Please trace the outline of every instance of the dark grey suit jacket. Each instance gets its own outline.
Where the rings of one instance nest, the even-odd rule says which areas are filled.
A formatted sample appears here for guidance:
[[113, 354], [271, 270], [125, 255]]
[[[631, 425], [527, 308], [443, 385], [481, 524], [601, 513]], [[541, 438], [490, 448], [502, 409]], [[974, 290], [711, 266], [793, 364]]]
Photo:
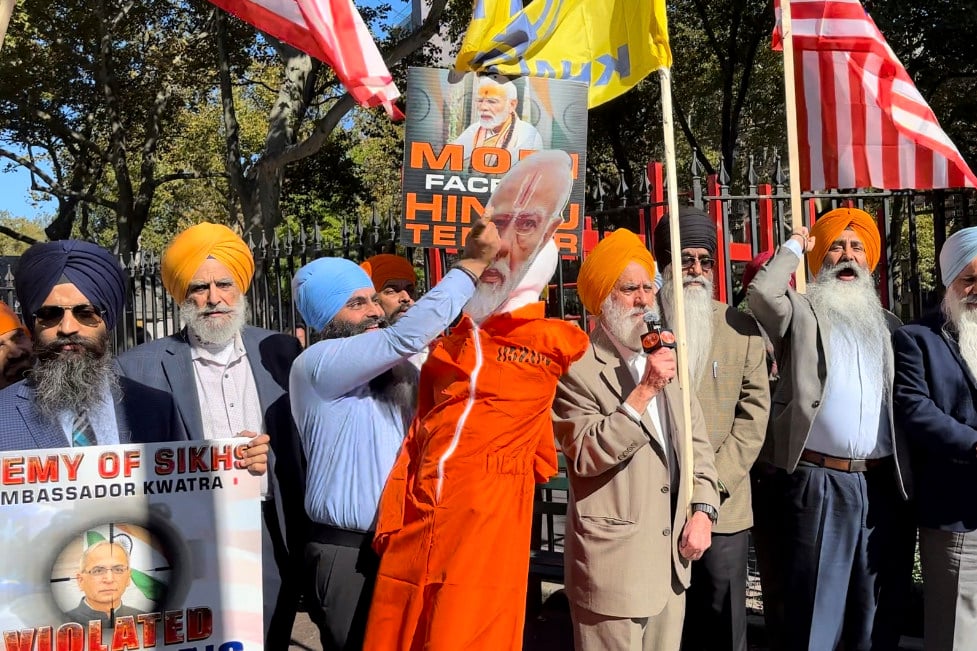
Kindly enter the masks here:
[[[127, 378], [120, 378], [121, 401], [123, 419], [119, 419], [121, 443], [150, 443], [186, 440], [187, 436], [170, 395]], [[0, 391], [0, 451], [6, 451], [68, 447], [70, 443], [60, 425], [43, 417], [36, 408], [33, 390], [24, 380]]]
[[[766, 267], [759, 269], [747, 295], [750, 309], [773, 343], [780, 374], [778, 385], [772, 400], [770, 427], [774, 442], [772, 463], [788, 472], [795, 470], [806, 444], [812, 424], [821, 404], [826, 382], [830, 321], [818, 317], [809, 299], [789, 288], [790, 275], [796, 270], [799, 260], [797, 254], [782, 246]], [[890, 399], [889, 410], [897, 481], [904, 499], [911, 491], [908, 447], [905, 437], [896, 426]], [[890, 333], [902, 325], [895, 315], [886, 310], [885, 317]], [[888, 387], [891, 396], [893, 365], [890, 350]]]
[[[302, 350], [295, 337], [246, 325], [242, 332], [242, 338], [255, 382], [263, 413], [266, 431], [271, 438], [269, 478], [272, 483], [280, 526], [291, 552], [300, 551], [304, 546], [308, 519], [304, 511], [305, 464], [300, 442], [291, 415], [288, 393], [288, 381], [291, 364]], [[123, 375], [172, 395], [183, 424], [191, 440], [203, 440], [204, 434], [189, 341], [185, 330], [180, 333], [138, 346], [120, 355], [118, 361]]]

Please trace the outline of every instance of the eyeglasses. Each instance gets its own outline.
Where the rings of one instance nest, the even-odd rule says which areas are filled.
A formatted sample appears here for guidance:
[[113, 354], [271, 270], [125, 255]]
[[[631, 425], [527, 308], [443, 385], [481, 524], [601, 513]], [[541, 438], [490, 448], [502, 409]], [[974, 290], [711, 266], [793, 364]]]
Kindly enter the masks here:
[[95, 577], [101, 577], [110, 572], [115, 576], [121, 576], [130, 569], [126, 566], [122, 565], [116, 565], [111, 567], [97, 566], [83, 572]]
[[682, 255], [681, 259], [682, 269], [685, 271], [691, 270], [694, 266], [696, 262], [698, 262], [703, 272], [707, 272], [711, 271], [716, 261], [712, 257], [704, 256]]
[[41, 307], [33, 313], [35, 320], [41, 325], [46, 327], [61, 323], [65, 310], [70, 310], [74, 318], [81, 324], [87, 326], [95, 326], [102, 322], [102, 313], [100, 309], [93, 305], [89, 304], [78, 304], [80, 305], [69, 306], [47, 305]]

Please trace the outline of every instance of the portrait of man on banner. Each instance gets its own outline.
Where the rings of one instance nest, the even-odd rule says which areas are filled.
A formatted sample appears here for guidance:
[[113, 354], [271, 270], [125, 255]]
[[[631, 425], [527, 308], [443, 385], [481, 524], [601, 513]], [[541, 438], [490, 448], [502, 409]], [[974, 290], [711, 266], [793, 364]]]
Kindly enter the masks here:
[[[469, 168], [473, 150], [482, 147], [508, 150], [513, 160], [518, 160], [520, 151], [543, 149], [543, 141], [539, 131], [528, 121], [520, 116], [518, 91], [515, 82], [504, 77], [486, 75], [473, 78], [472, 104], [476, 119], [453, 141], [465, 147], [465, 166]], [[489, 166], [498, 166], [498, 155], [490, 154], [484, 163]], [[523, 115], [531, 113], [527, 108], [528, 102], [523, 101]], [[524, 84], [524, 92], [530, 87]]]
[[100, 620], [104, 627], [112, 627], [115, 618], [137, 615], [158, 610], [164, 606], [171, 570], [167, 556], [160, 541], [145, 528], [131, 524], [114, 523], [87, 529], [71, 539], [57, 559], [52, 570], [52, 591], [66, 621], [87, 625], [90, 621]]

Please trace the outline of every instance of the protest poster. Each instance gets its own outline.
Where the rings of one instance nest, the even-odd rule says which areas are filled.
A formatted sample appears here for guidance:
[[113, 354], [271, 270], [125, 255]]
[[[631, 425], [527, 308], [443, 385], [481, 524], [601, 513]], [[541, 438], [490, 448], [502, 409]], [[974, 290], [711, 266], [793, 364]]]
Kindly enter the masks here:
[[587, 122], [587, 85], [583, 82], [530, 77], [508, 77], [457, 72], [433, 68], [412, 68], [408, 71], [401, 232], [401, 244], [410, 247], [461, 248], [472, 223], [480, 217], [489, 197], [501, 178], [516, 162], [538, 150], [558, 149], [567, 152], [573, 161], [574, 182], [569, 202], [564, 211], [564, 222], [553, 237], [564, 255], [581, 255], [584, 214]]
[[0, 453], [0, 627], [5, 651], [116, 651], [146, 649], [172, 649], [207, 651], [242, 651], [263, 649], [260, 505], [260, 480], [239, 465], [246, 440], [230, 439], [144, 445], [98, 446]]

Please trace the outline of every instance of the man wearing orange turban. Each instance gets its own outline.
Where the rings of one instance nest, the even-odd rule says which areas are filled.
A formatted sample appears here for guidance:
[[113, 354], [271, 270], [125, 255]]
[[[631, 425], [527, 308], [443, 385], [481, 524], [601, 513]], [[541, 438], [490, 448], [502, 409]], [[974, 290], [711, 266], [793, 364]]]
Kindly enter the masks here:
[[[778, 469], [782, 547], [786, 554], [783, 592], [786, 648], [897, 648], [906, 587], [910, 584], [916, 533], [904, 502], [910, 482], [904, 435], [894, 426], [892, 403], [894, 365], [891, 335], [900, 321], [882, 307], [871, 274], [880, 259], [881, 241], [872, 216], [856, 208], [839, 208], [820, 217], [811, 233], [801, 227], [756, 275], [748, 294], [749, 306], [779, 352], [780, 379], [770, 419], [770, 434], [776, 442], [771, 461]], [[815, 279], [805, 296], [790, 288], [790, 276], [805, 252]]]
[[23, 379], [30, 368], [33, 360], [32, 349], [32, 342], [27, 329], [9, 306], [5, 302], [0, 302], [0, 389]]
[[300, 445], [292, 420], [287, 389], [290, 366], [302, 350], [295, 337], [246, 325], [249, 304], [246, 296], [254, 271], [254, 260], [246, 243], [228, 227], [219, 224], [201, 223], [178, 234], [163, 254], [160, 267], [164, 286], [178, 305], [183, 328], [182, 332], [135, 347], [118, 358], [124, 375], [174, 395], [181, 418], [191, 439], [212, 439], [239, 436], [253, 437], [252, 445], [270, 442], [269, 471], [262, 482], [264, 627], [267, 648], [287, 648], [297, 606], [298, 572], [308, 524], [304, 509], [304, 472]]
[[395, 323], [414, 303], [416, 299], [416, 287], [417, 277], [412, 264], [405, 257], [391, 254], [378, 254], [367, 259], [360, 265], [366, 272], [373, 283], [379, 301], [389, 324]]
[[[640, 339], [647, 331], [644, 315], [656, 316], [653, 258], [636, 234], [619, 229], [601, 241], [582, 264], [578, 277], [578, 292], [587, 311], [599, 315], [586, 353], [559, 382], [553, 407], [555, 433], [567, 458], [571, 488], [565, 534], [566, 591], [570, 604], [577, 651], [639, 648], [677, 651], [681, 645], [685, 591], [689, 584], [691, 560], [699, 559], [710, 545], [711, 527], [719, 509], [718, 480], [711, 446], [697, 398], [692, 396], [692, 432], [685, 432], [680, 417], [681, 393], [670, 381], [677, 371], [673, 350], [664, 347], [646, 355]], [[682, 498], [692, 484], [691, 518]], [[689, 454], [693, 457], [693, 477], [682, 471]], [[684, 445], [691, 433], [692, 450]]]

